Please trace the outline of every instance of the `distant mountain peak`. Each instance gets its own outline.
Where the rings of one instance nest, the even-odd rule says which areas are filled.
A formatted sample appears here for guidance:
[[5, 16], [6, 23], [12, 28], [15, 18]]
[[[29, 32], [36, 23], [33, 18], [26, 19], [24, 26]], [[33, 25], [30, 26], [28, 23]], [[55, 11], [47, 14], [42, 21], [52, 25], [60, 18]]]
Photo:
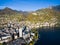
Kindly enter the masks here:
[[1, 9], [6, 11], [7, 10], [11, 10], [12, 12], [13, 9], [6, 7], [3, 9]]
[[53, 6], [52, 9], [56, 11], [59, 11], [60, 13], [60, 5], [56, 5], [58, 6]]
[[6, 7], [3, 9], [12, 9], [7, 7]]

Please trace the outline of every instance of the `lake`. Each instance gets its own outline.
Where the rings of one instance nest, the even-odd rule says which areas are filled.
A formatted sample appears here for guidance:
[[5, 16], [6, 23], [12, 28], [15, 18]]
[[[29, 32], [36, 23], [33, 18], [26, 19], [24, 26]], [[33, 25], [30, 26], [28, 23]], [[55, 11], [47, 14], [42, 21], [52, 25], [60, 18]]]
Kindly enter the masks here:
[[60, 45], [60, 28], [57, 27], [53, 28], [55, 27], [51, 28], [42, 28], [38, 29], [39, 31], [38, 30], [39, 37], [36, 43], [34, 44], [37, 45]]

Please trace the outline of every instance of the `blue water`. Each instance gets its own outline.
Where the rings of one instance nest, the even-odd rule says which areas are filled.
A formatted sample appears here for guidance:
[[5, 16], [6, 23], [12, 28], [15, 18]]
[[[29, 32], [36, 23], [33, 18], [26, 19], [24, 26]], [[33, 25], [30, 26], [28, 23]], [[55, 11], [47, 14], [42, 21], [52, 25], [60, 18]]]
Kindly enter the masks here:
[[38, 30], [39, 37], [38, 41], [34, 44], [37, 45], [60, 45], [60, 28], [42, 28], [38, 29], [39, 31]]

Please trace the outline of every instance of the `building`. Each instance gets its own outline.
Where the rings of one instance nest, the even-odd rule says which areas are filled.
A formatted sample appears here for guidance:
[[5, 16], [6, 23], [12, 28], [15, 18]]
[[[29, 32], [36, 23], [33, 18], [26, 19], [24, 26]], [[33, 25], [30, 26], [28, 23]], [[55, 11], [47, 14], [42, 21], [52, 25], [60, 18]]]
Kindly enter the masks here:
[[[14, 24], [10, 23], [8, 23], [7, 27], [6, 27], [1, 30], [0, 31], [0, 43], [6, 42], [10, 42], [8, 41], [14, 40], [20, 38], [21, 39], [22, 38], [27, 41], [28, 42], [29, 42], [33, 39], [29, 36], [33, 35], [32, 38], [34, 35], [34, 34], [30, 32], [31, 28], [27, 27], [23, 25], [24, 26], [20, 26], [19, 24], [12, 23]], [[35, 26], [33, 25], [32, 23], [33, 27]], [[24, 42], [21, 40], [20, 40], [20, 41]], [[26, 39], [27, 39], [28, 40], [26, 40]]]
[[45, 26], [49, 26], [49, 24], [50, 23], [46, 22], [42, 25]]
[[31, 14], [36, 15], [38, 14], [34, 12], [34, 13]]
[[20, 28], [19, 31], [19, 37], [22, 37], [23, 36], [22, 33], [23, 28]]
[[11, 36], [6, 34], [4, 35], [0, 35], [0, 43], [8, 42], [12, 40]]

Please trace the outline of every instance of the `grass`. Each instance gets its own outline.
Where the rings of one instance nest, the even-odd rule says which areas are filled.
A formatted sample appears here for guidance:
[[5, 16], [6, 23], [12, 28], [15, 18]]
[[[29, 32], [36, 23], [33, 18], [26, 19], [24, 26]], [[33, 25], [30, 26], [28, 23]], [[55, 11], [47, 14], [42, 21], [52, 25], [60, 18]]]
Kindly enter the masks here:
[[2, 43], [0, 43], [0, 45], [2, 45]]

